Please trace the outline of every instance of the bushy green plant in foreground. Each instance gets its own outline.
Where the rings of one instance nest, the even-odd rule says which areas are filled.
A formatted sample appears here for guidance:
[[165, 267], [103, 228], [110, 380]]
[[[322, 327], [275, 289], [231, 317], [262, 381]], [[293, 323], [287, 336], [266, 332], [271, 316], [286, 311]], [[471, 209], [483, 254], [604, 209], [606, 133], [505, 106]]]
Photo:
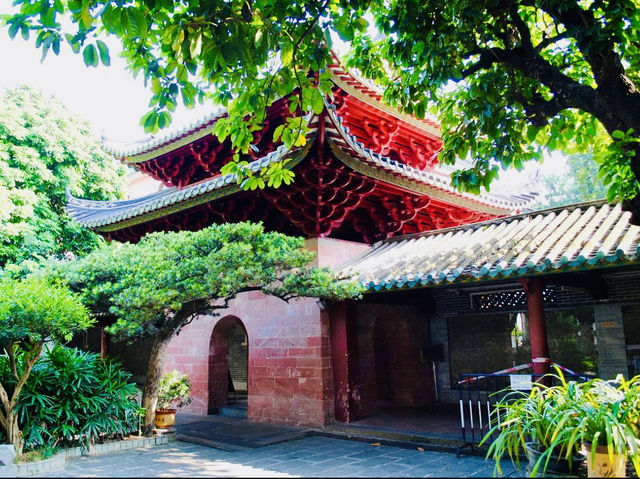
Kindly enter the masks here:
[[191, 386], [188, 375], [182, 374], [176, 370], [174, 370], [165, 374], [160, 380], [158, 390], [158, 409], [169, 409], [173, 405], [180, 407], [187, 405], [191, 402], [190, 391]]
[[[97, 354], [57, 345], [47, 349], [41, 358], [34, 366], [31, 374], [20, 395], [16, 408], [26, 449], [62, 444], [67, 446], [84, 445], [110, 438], [119, 438], [138, 429], [140, 417], [140, 409], [136, 401], [137, 389], [129, 373], [123, 370], [119, 363], [102, 358]], [[0, 356], [0, 378], [10, 381], [8, 356]], [[19, 364], [25, 355], [20, 352], [18, 359]]]
[[8, 442], [13, 445], [18, 456], [22, 455], [23, 443], [23, 434], [19, 426], [19, 417], [16, 409], [23, 389], [35, 364], [41, 356], [45, 342], [49, 340], [70, 340], [75, 332], [86, 329], [93, 322], [78, 296], [70, 292], [68, 288], [56, 281], [43, 275], [34, 275], [21, 280], [5, 279], [0, 280], [0, 345], [3, 349], [5, 374], [0, 379], [0, 426], [6, 434]]
[[[487, 458], [492, 457], [496, 462], [495, 473], [501, 473], [500, 462], [506, 453], [519, 467], [519, 456], [526, 442], [536, 442], [542, 454], [531, 469], [531, 476], [535, 477], [540, 467], [546, 471], [552, 455], [572, 461], [573, 456], [580, 452], [582, 444], [590, 444], [593, 452], [597, 446], [606, 446], [611, 457], [616, 453], [630, 458], [634, 465], [636, 472], [640, 474], [640, 441], [638, 437], [638, 427], [640, 423], [640, 375], [627, 381], [621, 376], [613, 380], [593, 379], [583, 383], [567, 382], [558, 368], [556, 374], [548, 375], [559, 382], [556, 386], [536, 385], [528, 394], [516, 391], [508, 393], [493, 412], [500, 415], [500, 423], [491, 428], [482, 440], [481, 445], [490, 441], [497, 432], [497, 435], [488, 448]], [[595, 455], [586, 459], [592, 460]]]

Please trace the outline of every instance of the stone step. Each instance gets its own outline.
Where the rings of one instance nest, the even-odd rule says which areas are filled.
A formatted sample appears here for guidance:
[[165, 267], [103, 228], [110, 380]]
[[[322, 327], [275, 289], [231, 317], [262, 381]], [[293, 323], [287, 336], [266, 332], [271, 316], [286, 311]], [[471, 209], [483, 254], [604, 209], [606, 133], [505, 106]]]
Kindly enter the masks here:
[[315, 434], [326, 436], [341, 437], [370, 442], [382, 442], [387, 444], [408, 447], [421, 447], [426, 450], [459, 453], [461, 447], [464, 443], [457, 438], [442, 434], [419, 433], [415, 431], [392, 430], [384, 427], [359, 426], [335, 423], [322, 428], [313, 430]]
[[227, 442], [218, 441], [207, 438], [186, 434], [182, 434], [178, 433], [176, 436], [176, 440], [205, 446], [219, 449], [230, 452], [242, 451], [246, 451], [252, 449], [250, 448]]
[[246, 404], [244, 405], [231, 405], [219, 408], [219, 414], [229, 417], [235, 417], [240, 418], [247, 419], [247, 408]]

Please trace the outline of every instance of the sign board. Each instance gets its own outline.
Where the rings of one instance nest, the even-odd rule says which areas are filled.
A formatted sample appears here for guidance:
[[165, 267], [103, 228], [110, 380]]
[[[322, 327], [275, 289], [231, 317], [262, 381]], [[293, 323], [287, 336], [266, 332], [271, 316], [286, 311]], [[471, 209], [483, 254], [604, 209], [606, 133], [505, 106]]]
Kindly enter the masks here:
[[523, 391], [527, 391], [532, 389], [532, 375], [521, 375], [511, 374], [510, 377], [510, 383], [511, 389], [516, 390]]
[[617, 322], [615, 321], [606, 321], [599, 323], [600, 327], [603, 328], [614, 328], [617, 326]]

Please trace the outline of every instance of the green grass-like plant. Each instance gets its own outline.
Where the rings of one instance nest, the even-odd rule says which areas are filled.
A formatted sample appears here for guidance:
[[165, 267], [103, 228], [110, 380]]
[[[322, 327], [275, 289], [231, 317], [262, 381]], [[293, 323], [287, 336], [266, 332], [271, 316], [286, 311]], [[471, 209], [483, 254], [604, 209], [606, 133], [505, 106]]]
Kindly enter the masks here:
[[[479, 445], [491, 442], [486, 457], [496, 460], [494, 474], [501, 474], [500, 462], [506, 454], [519, 469], [519, 456], [525, 449], [525, 442], [536, 442], [541, 453], [531, 470], [531, 476], [535, 477], [542, 466], [543, 473], [547, 468], [552, 456], [565, 459], [572, 465], [574, 456], [580, 452], [583, 444], [590, 443], [594, 452], [597, 446], [606, 446], [612, 460], [614, 454], [622, 454], [631, 460], [637, 473], [640, 473], [640, 442], [638, 438], [640, 395], [640, 375], [627, 381], [620, 375], [614, 380], [593, 379], [582, 383], [566, 380], [560, 369], [556, 368], [556, 374], [548, 374], [549, 379], [557, 381], [557, 385], [549, 386], [537, 383], [528, 394], [517, 391], [500, 391], [505, 397], [496, 405], [494, 425], [487, 433]], [[595, 454], [587, 460], [595, 459]], [[498, 414], [500, 418], [499, 425], [497, 419]]]

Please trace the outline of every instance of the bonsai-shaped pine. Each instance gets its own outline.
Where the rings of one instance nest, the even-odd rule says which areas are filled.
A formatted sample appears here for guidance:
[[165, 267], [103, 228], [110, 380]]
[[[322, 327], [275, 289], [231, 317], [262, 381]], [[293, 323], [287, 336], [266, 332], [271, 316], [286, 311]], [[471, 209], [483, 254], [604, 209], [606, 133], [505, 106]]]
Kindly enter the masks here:
[[13, 444], [17, 455], [21, 455], [23, 448], [23, 437], [19, 427], [19, 419], [16, 409], [19, 396], [32, 369], [42, 352], [44, 343], [50, 339], [55, 341], [70, 340], [74, 332], [86, 329], [92, 324], [89, 313], [77, 295], [72, 293], [66, 286], [55, 282], [43, 275], [38, 275], [19, 280], [11, 279], [0, 280], [0, 342], [8, 359], [11, 381], [0, 384], [0, 401], [2, 408], [0, 416], [0, 425], [6, 432], [8, 440]]
[[181, 374], [178, 370], [174, 370], [163, 375], [159, 383], [157, 409], [168, 410], [173, 405], [180, 407], [187, 405], [191, 403], [190, 390], [191, 386], [189, 378], [187, 374]]
[[153, 233], [142, 238], [137, 244], [113, 243], [61, 268], [72, 289], [82, 293], [85, 302], [93, 311], [108, 312], [118, 318], [108, 331], [118, 338], [132, 340], [146, 335], [153, 338], [145, 384], [143, 390], [142, 405], [146, 410], [144, 433], [149, 435], [153, 428], [158, 396], [158, 389], [166, 349], [172, 337], [199, 315], [212, 313], [228, 306], [230, 301], [242, 292], [261, 291], [287, 301], [300, 296], [340, 299], [357, 296], [362, 289], [358, 283], [341, 281], [327, 268], [307, 268], [315, 253], [304, 250], [304, 239], [265, 231], [262, 224], [244, 223], [212, 225], [197, 232]]

